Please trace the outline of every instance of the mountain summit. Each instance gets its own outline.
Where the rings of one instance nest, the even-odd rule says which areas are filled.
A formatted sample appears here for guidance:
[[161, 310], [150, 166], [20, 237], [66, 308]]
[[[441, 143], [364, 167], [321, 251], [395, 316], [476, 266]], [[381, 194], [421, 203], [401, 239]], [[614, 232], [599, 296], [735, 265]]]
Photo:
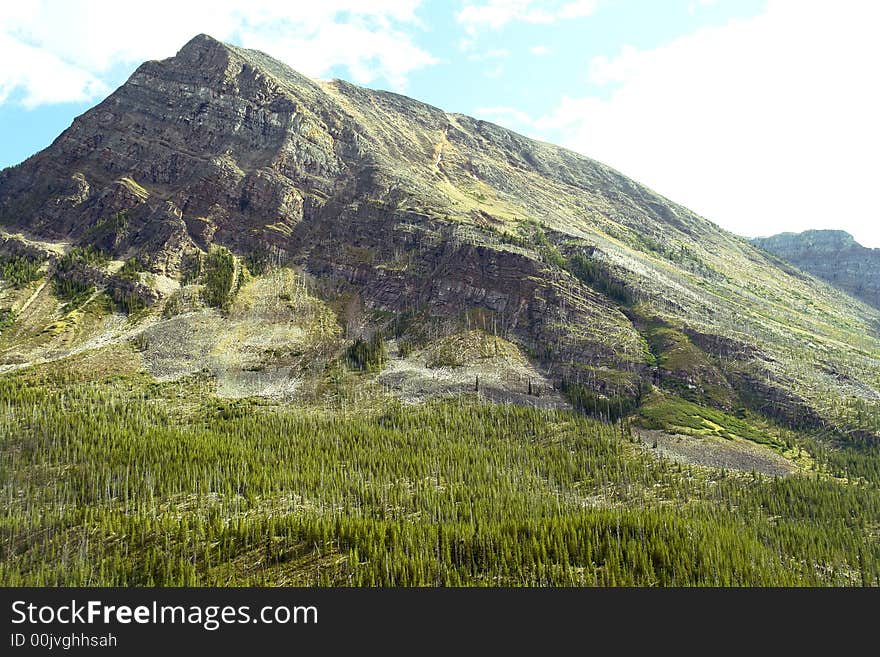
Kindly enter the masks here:
[[[648, 390], [731, 412], [744, 406], [792, 424], [836, 425], [861, 435], [873, 429], [856, 424], [852, 403], [875, 403], [880, 396], [880, 314], [796, 270], [782, 266], [765, 252], [602, 164], [570, 151], [396, 94], [365, 89], [343, 81], [313, 81], [261, 52], [245, 50], [199, 34], [170, 59], [143, 63], [122, 87], [73, 122], [47, 149], [0, 173], [0, 215], [6, 253], [38, 260], [55, 287], [29, 288], [3, 297], [15, 322], [3, 333], [1, 355], [8, 367], [61, 357], [120, 339], [137, 341], [153, 375], [168, 378], [206, 367], [220, 377], [251, 381], [251, 391], [304, 390], [303, 370], [328, 362], [350, 347], [384, 339], [400, 345], [401, 360], [377, 379], [399, 395], [417, 394], [431, 377], [449, 376], [447, 391], [471, 390], [530, 403], [568, 403], [615, 418], [642, 405]], [[312, 323], [297, 340], [280, 338], [278, 308], [247, 286], [282, 265], [294, 269], [310, 301], [295, 310]], [[488, 384], [461, 363], [505, 353], [511, 370]], [[108, 314], [82, 311], [103, 290], [118, 306]], [[239, 360], [217, 361], [223, 349], [239, 350]], [[284, 381], [260, 379], [266, 371], [284, 374]], [[272, 337], [250, 338], [270, 325]]]

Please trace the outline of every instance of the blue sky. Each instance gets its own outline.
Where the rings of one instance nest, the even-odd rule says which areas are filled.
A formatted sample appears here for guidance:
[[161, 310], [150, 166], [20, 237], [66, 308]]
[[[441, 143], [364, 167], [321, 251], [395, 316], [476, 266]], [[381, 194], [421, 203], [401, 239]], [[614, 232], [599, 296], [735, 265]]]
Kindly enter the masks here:
[[12, 165], [49, 144], [73, 119], [122, 83], [141, 61], [170, 56], [195, 33], [206, 32], [218, 38], [268, 52], [312, 77], [339, 77], [369, 86], [394, 90], [446, 109], [489, 119], [533, 137], [564, 145], [615, 167], [737, 233], [753, 236], [809, 228], [844, 228], [868, 245], [880, 247], [880, 217], [871, 196], [879, 178], [880, 114], [875, 68], [880, 55], [873, 29], [880, 21], [879, 5], [868, 0], [555, 0], [376, 1], [324, 0], [320, 3], [221, 0], [185, 3], [155, 0], [134, 26], [127, 11], [107, 0], [45, 0], [0, 6], [0, 146], [0, 167]]

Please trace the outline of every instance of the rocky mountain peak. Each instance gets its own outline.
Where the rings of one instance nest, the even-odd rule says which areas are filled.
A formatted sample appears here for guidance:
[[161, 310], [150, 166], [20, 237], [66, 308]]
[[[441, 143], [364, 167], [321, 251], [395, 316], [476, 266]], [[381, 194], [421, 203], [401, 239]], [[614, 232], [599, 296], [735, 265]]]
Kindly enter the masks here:
[[235, 58], [235, 53], [232, 47], [206, 34], [199, 34], [186, 43], [177, 53], [174, 57], [161, 62], [167, 66], [172, 65], [179, 68], [185, 68], [195, 71], [222, 73], [226, 72], [231, 58]]
[[179, 58], [185, 58], [191, 61], [196, 60], [203, 54], [220, 50], [227, 52], [233, 51], [231, 46], [205, 33], [201, 33], [196, 35], [180, 48], [176, 56]]

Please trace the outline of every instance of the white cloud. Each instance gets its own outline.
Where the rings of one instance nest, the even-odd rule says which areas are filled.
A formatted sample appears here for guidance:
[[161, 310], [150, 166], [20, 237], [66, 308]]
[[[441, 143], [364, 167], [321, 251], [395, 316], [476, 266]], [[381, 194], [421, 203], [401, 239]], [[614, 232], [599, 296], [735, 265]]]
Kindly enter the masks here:
[[533, 55], [538, 56], [542, 56], [546, 55], [550, 53], [550, 48], [544, 45], [537, 45], [530, 48], [529, 50]]
[[469, 61], [480, 61], [496, 59], [503, 59], [509, 57], [510, 51], [505, 48], [499, 48], [497, 49], [492, 49], [482, 53], [473, 53], [467, 56]]
[[588, 16], [593, 14], [596, 9], [596, 0], [574, 0], [576, 1], [564, 3], [559, 9], [556, 14], [559, 19], [574, 19]]
[[[14, 66], [4, 66], [0, 71], [0, 103], [5, 102], [16, 89], [26, 90], [21, 101], [26, 107], [32, 107], [42, 104], [67, 101], [85, 101], [107, 92], [106, 84], [86, 71], [70, 65], [52, 54], [26, 44], [18, 42], [0, 33], [0, 56], [6, 62], [17, 62]], [[19, 65], [18, 62], [27, 62], [26, 66]]]
[[403, 88], [410, 73], [437, 60], [416, 45], [403, 28], [420, 25], [415, 13], [419, 0], [383, 0], [367, 3], [356, 0], [324, 0], [319, 3], [292, 3], [269, 0], [251, 0], [244, 6], [235, 0], [184, 2], [168, 0], [152, 0], [147, 10], [137, 12], [121, 11], [119, 3], [108, 0], [45, 0], [34, 2], [3, 3], [0, 7], [0, 60], [16, 64], [0, 68], [0, 103], [18, 90], [26, 105], [92, 99], [107, 92], [106, 76], [115, 67], [171, 56], [194, 35], [202, 32], [276, 55], [301, 72], [317, 77], [328, 74], [334, 66], [346, 67], [356, 80], [367, 83], [382, 77], [396, 88]]
[[835, 3], [771, 0], [765, 13], [755, 18], [705, 29], [654, 50], [623, 49], [616, 58], [595, 58], [589, 68], [589, 80], [607, 91], [601, 96], [565, 97], [551, 113], [531, 122], [531, 131], [549, 134], [564, 144], [612, 166], [732, 230], [745, 235], [764, 235], [786, 230], [835, 227], [845, 228], [866, 244], [880, 247], [880, 211], [873, 197], [880, 177], [880, 91], [876, 82], [876, 64], [880, 59], [880, 42], [875, 35], [880, 16], [880, 4], [844, 0]]
[[458, 22], [462, 24], [468, 34], [472, 35], [482, 28], [498, 29], [511, 22], [523, 22], [535, 24], [550, 24], [559, 20], [579, 18], [592, 14], [596, 7], [596, 0], [577, 0], [565, 2], [553, 2], [529, 0], [490, 0], [481, 4], [467, 4], [456, 16]]
[[345, 66], [355, 81], [362, 84], [372, 83], [378, 78], [385, 78], [395, 89], [403, 89], [406, 85], [408, 75], [413, 71], [436, 62], [435, 58], [415, 45], [405, 34], [393, 29], [375, 31], [358, 24], [329, 22], [315, 26], [313, 30], [303, 34], [295, 25], [280, 33], [268, 33], [260, 29], [243, 31], [241, 42], [246, 47], [262, 50], [286, 62], [301, 72], [314, 77], [324, 76], [335, 66]]
[[481, 107], [474, 110], [475, 116], [491, 122], [496, 122], [512, 128], [533, 127], [534, 122], [530, 116], [526, 113], [511, 107], [501, 106], [493, 107]]

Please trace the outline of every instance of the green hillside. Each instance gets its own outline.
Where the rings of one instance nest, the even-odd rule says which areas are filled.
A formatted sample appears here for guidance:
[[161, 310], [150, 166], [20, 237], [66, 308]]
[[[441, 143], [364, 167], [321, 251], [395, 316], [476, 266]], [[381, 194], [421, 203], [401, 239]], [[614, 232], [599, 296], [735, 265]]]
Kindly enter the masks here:
[[470, 395], [408, 408], [391, 399], [369, 411], [335, 409], [321, 403], [292, 408], [254, 400], [222, 401], [211, 396], [204, 376], [164, 385], [127, 370], [133, 355], [109, 351], [89, 362], [94, 376], [84, 376], [74, 363], [41, 367], [0, 379], [0, 397], [7, 428], [3, 441], [2, 585], [385, 585], [877, 585], [880, 581], [878, 450], [871, 451], [871, 482], [841, 479], [846, 466], [811, 442], [787, 433], [788, 439], [816, 459], [815, 469], [784, 478], [682, 465], [658, 458], [623, 425], [604, 424], [571, 412], [486, 404]]
[[123, 86], [76, 120], [47, 149], [0, 173], [0, 491], [0, 583], [13, 584], [748, 585], [878, 585], [880, 558], [880, 313], [595, 160], [402, 96], [336, 81], [312, 81], [265, 55], [198, 35], [170, 59], [143, 63]]

